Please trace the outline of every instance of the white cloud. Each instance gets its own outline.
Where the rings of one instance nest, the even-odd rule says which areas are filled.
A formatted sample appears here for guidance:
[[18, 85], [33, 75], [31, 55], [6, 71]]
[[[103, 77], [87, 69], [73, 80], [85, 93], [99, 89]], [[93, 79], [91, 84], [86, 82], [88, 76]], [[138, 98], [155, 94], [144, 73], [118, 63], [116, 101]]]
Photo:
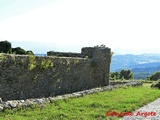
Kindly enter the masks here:
[[105, 44], [112, 48], [120, 47], [134, 49], [142, 49], [159, 47], [158, 42], [160, 38], [159, 34], [160, 32], [160, 18], [159, 14], [160, 8], [160, 2], [155, 0], [156, 1], [146, 0], [136, 0], [132, 1], [124, 0], [111, 0], [113, 1], [105, 0], [57, 0], [50, 4], [35, 9], [26, 13], [18, 15], [0, 22], [0, 39], [16, 40], [23, 41], [34, 41], [50, 43], [54, 43], [62, 45], [86, 45], [91, 46], [99, 44]]

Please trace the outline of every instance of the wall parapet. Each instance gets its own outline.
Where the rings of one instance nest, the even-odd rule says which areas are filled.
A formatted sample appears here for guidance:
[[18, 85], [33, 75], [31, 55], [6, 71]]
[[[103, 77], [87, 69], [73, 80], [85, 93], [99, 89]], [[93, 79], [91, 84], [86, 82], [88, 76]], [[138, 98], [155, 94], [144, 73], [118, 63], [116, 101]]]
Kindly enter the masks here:
[[103, 51], [101, 50], [105, 51], [103, 50], [110, 51], [111, 51], [110, 48], [106, 47], [85, 47], [81, 49], [81, 53], [77, 53], [65, 52], [59, 52], [51, 51], [47, 52], [47, 56], [51, 56], [64, 57], [74, 57], [89, 58], [93, 58], [94, 56], [95, 51]]

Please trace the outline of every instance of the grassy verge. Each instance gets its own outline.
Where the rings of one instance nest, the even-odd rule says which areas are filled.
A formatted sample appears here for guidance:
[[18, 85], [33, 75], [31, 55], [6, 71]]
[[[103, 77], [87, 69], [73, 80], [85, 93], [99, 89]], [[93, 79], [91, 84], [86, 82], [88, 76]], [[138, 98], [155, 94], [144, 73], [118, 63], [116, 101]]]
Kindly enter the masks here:
[[113, 117], [105, 117], [106, 111], [125, 112], [133, 111], [146, 104], [160, 97], [160, 90], [156, 89], [152, 89], [148, 87], [143, 86], [139, 87], [132, 87], [126, 88], [126, 87], [113, 90], [114, 91], [106, 91], [84, 96], [84, 97], [68, 99], [56, 101], [52, 103], [46, 105], [42, 110], [40, 106], [32, 106], [31, 108], [15, 110], [7, 110], [4, 112], [0, 113], [0, 120], [51, 120], [70, 120], [74, 119], [79, 120], [88, 120], [107, 119], [114, 120], [119, 118]]

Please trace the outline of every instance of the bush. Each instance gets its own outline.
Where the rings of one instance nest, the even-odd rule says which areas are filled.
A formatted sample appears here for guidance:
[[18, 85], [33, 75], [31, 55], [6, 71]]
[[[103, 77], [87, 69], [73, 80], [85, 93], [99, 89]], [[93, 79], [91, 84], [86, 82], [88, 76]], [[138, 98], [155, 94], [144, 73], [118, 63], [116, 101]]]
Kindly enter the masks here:
[[111, 72], [110, 74], [110, 78], [113, 80], [119, 80], [117, 79], [125, 80], [129, 80], [133, 79], [134, 75], [133, 77], [133, 74], [131, 70], [125, 70], [123, 69], [119, 72]]
[[26, 55], [27, 53], [25, 50], [19, 47], [15, 47], [17, 48], [12, 48], [12, 52], [16, 54]]
[[25, 52], [29, 55], [33, 55], [35, 54], [31, 51], [27, 51]]
[[7, 41], [0, 41], [0, 52], [7, 53], [11, 53], [11, 43]]
[[120, 73], [116, 71], [117, 72], [111, 72], [110, 75], [111, 79], [114, 80], [118, 80], [120, 75]]
[[120, 72], [120, 79], [125, 79], [126, 80], [133, 79], [133, 74], [131, 70], [126, 70], [122, 69]]
[[13, 48], [11, 48], [11, 43], [6, 40], [7, 41], [0, 41], [0, 54], [1, 52], [4, 53], [13, 54], [11, 53], [15, 54], [26, 55], [33, 55], [35, 54], [31, 51], [26, 51], [23, 49], [19, 47]]
[[150, 80], [156, 80], [160, 79], [160, 71], [157, 72], [152, 75], [151, 74]]

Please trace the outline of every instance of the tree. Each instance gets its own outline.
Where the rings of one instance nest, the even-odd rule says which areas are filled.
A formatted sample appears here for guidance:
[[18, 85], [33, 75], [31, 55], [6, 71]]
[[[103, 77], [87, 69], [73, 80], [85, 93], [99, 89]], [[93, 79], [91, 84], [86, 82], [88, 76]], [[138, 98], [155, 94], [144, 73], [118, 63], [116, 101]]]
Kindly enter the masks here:
[[6, 40], [7, 41], [0, 41], [0, 52], [5, 53], [11, 53], [11, 43]]
[[11, 43], [6, 40], [7, 41], [0, 41], [0, 53], [3, 52], [1, 53], [15, 54], [28, 55], [33, 55], [35, 54], [31, 51], [27, 51], [19, 47], [13, 48], [11, 47]]
[[156, 80], [160, 79], [160, 71], [157, 71], [157, 72], [151, 75], [150, 80]]
[[12, 52], [16, 54], [26, 55], [27, 53], [25, 50], [19, 47], [15, 47], [17, 48], [12, 48]]
[[28, 55], [33, 55], [35, 54], [31, 51], [26, 51]]
[[126, 80], [133, 79], [133, 74], [131, 70], [126, 70], [122, 69], [120, 72], [120, 79], [122, 79], [122, 78]]
[[117, 72], [111, 72], [110, 75], [111, 79], [116, 80], [118, 80], [120, 76], [119, 72], [115, 71]]

